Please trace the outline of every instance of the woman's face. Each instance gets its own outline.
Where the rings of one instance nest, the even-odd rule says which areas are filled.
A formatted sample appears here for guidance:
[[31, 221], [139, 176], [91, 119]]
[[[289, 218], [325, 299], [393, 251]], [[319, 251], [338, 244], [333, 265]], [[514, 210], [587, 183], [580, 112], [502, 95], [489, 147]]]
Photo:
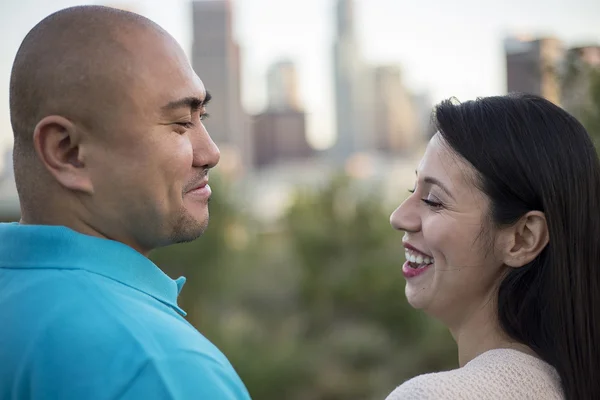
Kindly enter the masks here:
[[395, 229], [405, 231], [403, 240], [407, 261], [402, 268], [406, 279], [406, 297], [413, 307], [421, 309], [450, 326], [458, 324], [495, 300], [497, 287], [507, 269], [496, 255], [497, 232], [489, 219], [490, 200], [476, 186], [476, 173], [472, 166], [450, 149], [438, 132], [431, 140], [417, 170], [417, 179], [414, 191], [391, 215], [391, 224]]

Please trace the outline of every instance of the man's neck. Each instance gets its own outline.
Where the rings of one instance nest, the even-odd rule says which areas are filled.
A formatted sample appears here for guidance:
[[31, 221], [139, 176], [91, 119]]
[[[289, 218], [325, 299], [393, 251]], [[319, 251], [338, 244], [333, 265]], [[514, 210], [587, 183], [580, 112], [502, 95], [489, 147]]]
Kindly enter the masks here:
[[108, 236], [84, 221], [73, 216], [65, 216], [63, 215], [59, 218], [47, 215], [51, 213], [40, 215], [32, 215], [23, 213], [19, 223], [25, 225], [39, 225], [64, 226], [82, 234], [120, 242], [131, 247], [143, 255], [148, 257], [149, 252], [139, 248], [128, 241], [113, 237]]
[[103, 238], [108, 238], [87, 224], [75, 218], [64, 216], [57, 218], [49, 213], [34, 215], [23, 213], [19, 223], [23, 225], [39, 225], [60, 226], [64, 226], [82, 234]]

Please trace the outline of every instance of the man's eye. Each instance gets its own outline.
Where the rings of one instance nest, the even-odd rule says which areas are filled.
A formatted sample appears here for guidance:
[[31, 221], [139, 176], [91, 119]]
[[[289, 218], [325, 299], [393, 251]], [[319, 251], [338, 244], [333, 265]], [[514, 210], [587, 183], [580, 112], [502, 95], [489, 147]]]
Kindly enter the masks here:
[[201, 121], [205, 120], [210, 117], [210, 114], [206, 113], [200, 115], [200, 119]]
[[191, 128], [195, 125], [191, 122], [177, 122], [176, 124], [180, 126], [185, 127], [187, 129]]

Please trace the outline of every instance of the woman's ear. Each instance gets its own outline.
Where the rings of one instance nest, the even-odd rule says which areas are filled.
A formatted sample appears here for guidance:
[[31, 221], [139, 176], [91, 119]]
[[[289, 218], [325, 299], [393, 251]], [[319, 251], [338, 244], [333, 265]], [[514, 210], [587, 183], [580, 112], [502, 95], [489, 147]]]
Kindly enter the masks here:
[[547, 245], [549, 241], [549, 234], [546, 219], [544, 213], [539, 211], [530, 211], [520, 218], [519, 221], [507, 229], [503, 234], [507, 235], [503, 251], [502, 257], [504, 264], [514, 268], [518, 268], [527, 264], [535, 259]]

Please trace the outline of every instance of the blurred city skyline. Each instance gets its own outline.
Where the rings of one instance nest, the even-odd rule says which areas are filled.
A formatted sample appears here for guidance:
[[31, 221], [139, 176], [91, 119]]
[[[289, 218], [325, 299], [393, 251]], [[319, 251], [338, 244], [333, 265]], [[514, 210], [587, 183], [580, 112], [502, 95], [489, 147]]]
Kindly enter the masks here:
[[[429, 2], [427, 7], [416, 2], [385, 0], [355, 0], [355, 20], [359, 49], [367, 64], [398, 65], [402, 73], [403, 84], [415, 95], [428, 95], [433, 103], [452, 95], [464, 100], [480, 96], [506, 93], [504, 39], [510, 35], [550, 36], [559, 38], [567, 47], [600, 43], [600, 3], [592, 0], [556, 0], [548, 2], [539, 0], [491, 2], [485, 7], [473, 0], [457, 0], [451, 4], [440, 0]], [[306, 110], [309, 142], [317, 148], [330, 147], [335, 139], [335, 113], [332, 56], [334, 39], [335, 0], [278, 1], [274, 0], [232, 0], [234, 36], [241, 50], [241, 102], [249, 114], [262, 112], [267, 105], [267, 75], [271, 65], [282, 60], [291, 60], [298, 70], [299, 101]], [[61, 0], [48, 3], [36, 0], [26, 0], [2, 6], [0, 30], [2, 36], [0, 66], [0, 90], [4, 94], [0, 102], [0, 151], [12, 143], [8, 107], [8, 85], [11, 65], [18, 47], [25, 34], [40, 20], [54, 11], [77, 4], [91, 4], [81, 1]], [[91, 2], [125, 8], [149, 17], [171, 33], [190, 56], [192, 46], [192, 8], [189, 0], [157, 1], [116, 1]], [[205, 82], [210, 91], [210, 82]]]

